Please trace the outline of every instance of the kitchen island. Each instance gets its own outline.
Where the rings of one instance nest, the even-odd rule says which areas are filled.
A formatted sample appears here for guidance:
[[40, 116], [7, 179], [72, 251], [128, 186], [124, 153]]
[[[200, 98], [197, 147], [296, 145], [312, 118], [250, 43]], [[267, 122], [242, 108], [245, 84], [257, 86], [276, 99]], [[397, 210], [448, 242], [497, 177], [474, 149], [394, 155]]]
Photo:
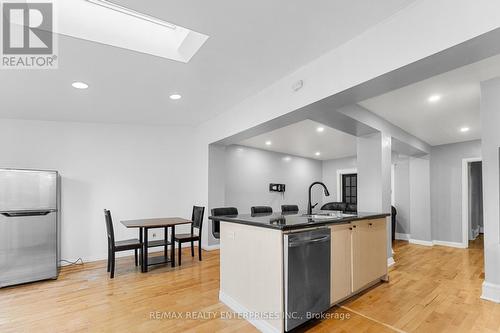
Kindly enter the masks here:
[[281, 332], [288, 331], [307, 320], [309, 316], [325, 310], [332, 306], [381, 281], [387, 281], [387, 214], [369, 213], [343, 214], [323, 211], [309, 216], [302, 212], [287, 214], [278, 213], [253, 215], [245, 214], [226, 216], [210, 217], [211, 220], [220, 221], [220, 300], [263, 332]]

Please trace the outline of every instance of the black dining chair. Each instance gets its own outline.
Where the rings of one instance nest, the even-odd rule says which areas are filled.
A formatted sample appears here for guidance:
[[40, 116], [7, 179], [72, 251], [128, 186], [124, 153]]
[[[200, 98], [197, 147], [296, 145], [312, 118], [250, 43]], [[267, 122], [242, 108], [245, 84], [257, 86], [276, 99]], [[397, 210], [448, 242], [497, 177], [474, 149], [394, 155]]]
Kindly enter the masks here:
[[299, 210], [299, 209], [298, 205], [283, 205], [281, 206], [281, 210], [283, 213], [287, 213], [298, 212]]
[[251, 213], [252, 215], [257, 214], [267, 213], [271, 213], [273, 212], [272, 207], [266, 206], [255, 206], [251, 207]]
[[[174, 236], [174, 241], [178, 243], [178, 265], [181, 266], [181, 256], [182, 244], [189, 242], [191, 243], [191, 254], [194, 258], [194, 241], [198, 241], [198, 248], [199, 260], [202, 260], [201, 238], [204, 213], [205, 207], [193, 206], [192, 216], [191, 233], [187, 234], [179, 234]], [[199, 229], [196, 235], [194, 229]]]
[[347, 204], [346, 209], [345, 211], [351, 213], [356, 213], [357, 211], [357, 204]]
[[347, 206], [347, 204], [343, 202], [331, 202], [324, 204], [321, 208], [321, 210], [325, 210], [340, 211], [345, 211]]
[[[215, 208], [211, 209], [211, 216], [215, 217], [219, 216], [234, 215], [238, 215], [238, 209], [234, 207], [223, 207], [219, 208]], [[215, 239], [220, 239], [220, 221], [218, 220], [213, 220], [212, 223], [212, 233]]]
[[104, 212], [107, 232], [108, 246], [107, 272], [110, 272], [110, 278], [114, 278], [115, 262], [115, 253], [118, 252], [125, 251], [134, 250], [135, 258], [135, 266], [138, 266], [139, 263], [138, 258], [138, 249], [142, 259], [142, 243], [137, 239], [131, 239], [119, 241], [115, 241], [114, 235], [114, 231], [112, 219], [110, 211], [105, 209]]

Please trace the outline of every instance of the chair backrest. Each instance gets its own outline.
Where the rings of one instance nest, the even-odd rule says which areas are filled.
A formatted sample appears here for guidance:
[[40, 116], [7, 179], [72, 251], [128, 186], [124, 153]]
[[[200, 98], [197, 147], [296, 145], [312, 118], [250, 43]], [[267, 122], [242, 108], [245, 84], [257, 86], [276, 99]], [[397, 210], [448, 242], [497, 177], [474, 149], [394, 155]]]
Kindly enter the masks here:
[[349, 212], [357, 212], [357, 204], [347, 204], [346, 211]]
[[281, 207], [281, 211], [284, 212], [298, 212], [299, 210], [299, 209], [298, 205], [282, 205]]
[[251, 214], [269, 213], [271, 213], [273, 212], [272, 207], [266, 206], [255, 206], [251, 207]]
[[[223, 207], [219, 208], [213, 208], [211, 211], [211, 215], [216, 217], [216, 216], [237, 215], [238, 215], [238, 209], [234, 207]], [[212, 233], [215, 238], [220, 238], [220, 221], [218, 220], [213, 220], [212, 223]]]
[[198, 235], [202, 236], [201, 235], [205, 207], [195, 206], [193, 206], [192, 217], [192, 225], [191, 229], [193, 235], [193, 229], [195, 228], [199, 229], [199, 231]]
[[104, 211], [106, 226], [107, 233], [108, 243], [109, 246], [114, 245], [114, 232], [111, 214], [110, 210], [104, 209]]
[[345, 211], [347, 206], [347, 204], [343, 202], [331, 202], [324, 204], [321, 208], [321, 210], [326, 210], [341, 211]]

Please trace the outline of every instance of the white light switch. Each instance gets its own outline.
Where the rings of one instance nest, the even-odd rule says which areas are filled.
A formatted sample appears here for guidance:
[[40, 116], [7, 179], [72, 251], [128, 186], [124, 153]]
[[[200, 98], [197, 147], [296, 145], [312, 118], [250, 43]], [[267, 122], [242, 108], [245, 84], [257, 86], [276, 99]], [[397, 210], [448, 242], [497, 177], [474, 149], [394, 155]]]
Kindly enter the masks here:
[[233, 239], [233, 240], [235, 239], [235, 235], [234, 231], [230, 231], [232, 232], [228, 232], [227, 235], [229, 239]]

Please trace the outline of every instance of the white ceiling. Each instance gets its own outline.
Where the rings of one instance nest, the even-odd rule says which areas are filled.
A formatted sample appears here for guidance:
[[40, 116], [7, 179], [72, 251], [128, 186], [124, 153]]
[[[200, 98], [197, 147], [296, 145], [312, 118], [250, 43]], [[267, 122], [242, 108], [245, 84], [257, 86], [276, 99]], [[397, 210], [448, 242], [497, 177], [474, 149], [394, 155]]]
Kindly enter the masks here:
[[[315, 159], [324, 160], [353, 156], [357, 155], [356, 137], [326, 126], [311, 120], [304, 120], [252, 138], [240, 142], [237, 144], [252, 147], [272, 151]], [[324, 127], [324, 132], [317, 132], [317, 127]], [[266, 145], [266, 141], [271, 141], [271, 146]], [[316, 152], [321, 152], [320, 156], [315, 155]]]
[[[115, 0], [119, 4], [210, 36], [197, 54], [187, 64], [100, 44], [59, 35], [59, 70], [3, 70], [0, 76], [0, 87], [2, 98], [1, 118], [56, 120], [90, 122], [189, 125], [198, 124], [221, 113], [290, 72], [352, 38], [406, 6], [415, 0], [387, 0], [383, 1], [359, 0], [352, 1], [330, 0], [313, 1], [263, 0], [245, 1], [223, 0], [214, 1], [196, 0], [159, 1]], [[88, 90], [76, 90], [71, 87], [72, 81], [82, 81], [91, 85]], [[183, 99], [173, 102], [167, 97], [174, 92], [182, 93]], [[82, 23], [93, 19], [82, 15]]]
[[[412, 134], [432, 145], [436, 145], [466, 141], [480, 138], [480, 82], [500, 75], [500, 55], [499, 55], [443, 74], [364, 101], [359, 104]], [[442, 97], [438, 102], [430, 103], [427, 98], [436, 93]], [[469, 127], [471, 131], [464, 133], [460, 132], [461, 127]]]

